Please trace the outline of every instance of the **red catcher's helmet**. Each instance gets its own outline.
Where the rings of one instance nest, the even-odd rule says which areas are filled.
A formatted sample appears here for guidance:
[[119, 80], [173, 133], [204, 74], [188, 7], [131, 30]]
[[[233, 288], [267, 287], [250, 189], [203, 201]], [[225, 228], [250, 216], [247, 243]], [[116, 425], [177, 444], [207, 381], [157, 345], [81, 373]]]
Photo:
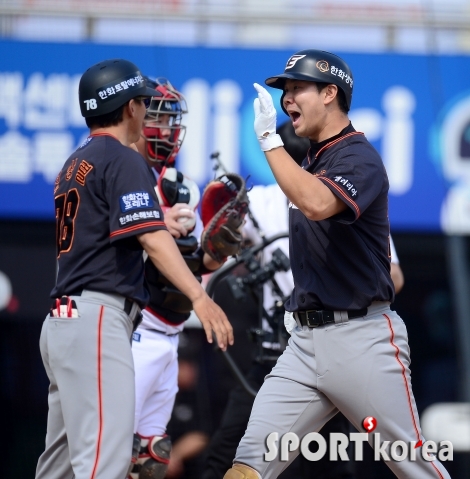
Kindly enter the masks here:
[[[176, 156], [180, 149], [184, 139], [187, 127], [181, 124], [183, 114], [188, 112], [186, 101], [183, 95], [173, 87], [173, 85], [165, 78], [158, 78], [154, 81], [146, 77], [147, 85], [154, 88], [161, 96], [152, 97], [144, 122], [143, 135], [147, 143], [146, 147], [148, 159], [153, 162], [159, 163], [161, 167], [166, 166], [173, 166], [175, 161]], [[170, 134], [165, 136], [162, 134], [162, 130], [169, 130]]]

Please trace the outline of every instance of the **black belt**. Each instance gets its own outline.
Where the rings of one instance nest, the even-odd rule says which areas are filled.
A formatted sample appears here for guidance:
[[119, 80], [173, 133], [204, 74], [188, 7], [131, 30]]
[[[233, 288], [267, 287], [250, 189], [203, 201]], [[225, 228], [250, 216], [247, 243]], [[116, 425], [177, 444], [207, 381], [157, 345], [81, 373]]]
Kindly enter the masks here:
[[[335, 323], [335, 311], [329, 310], [308, 310], [304, 311], [300, 311], [294, 312], [294, 315], [298, 320], [302, 326], [306, 326], [314, 328], [330, 323]], [[348, 319], [352, 319], [365, 316], [367, 315], [367, 307], [359, 310], [354, 310], [344, 311], [347, 315]], [[337, 313], [343, 313], [338, 311]]]
[[165, 335], [171, 337], [178, 336], [180, 332], [174, 333], [169, 334], [163, 331], [155, 329], [148, 329], [148, 331], [154, 332], [156, 333]]
[[125, 301], [124, 307], [124, 311], [128, 316], [130, 313], [133, 305], [133, 301], [130, 300], [126, 298]]

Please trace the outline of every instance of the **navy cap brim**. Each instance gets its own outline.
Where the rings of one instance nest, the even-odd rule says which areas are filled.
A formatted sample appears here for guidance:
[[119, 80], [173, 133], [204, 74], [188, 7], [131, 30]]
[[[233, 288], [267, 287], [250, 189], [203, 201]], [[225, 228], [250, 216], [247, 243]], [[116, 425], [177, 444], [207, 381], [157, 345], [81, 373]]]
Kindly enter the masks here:
[[300, 80], [312, 82], [312, 78], [308, 76], [297, 73], [284, 73], [271, 77], [270, 77], [265, 80], [265, 84], [271, 87], [283, 90], [284, 88], [285, 82], [287, 79], [296, 80]]
[[163, 94], [157, 90], [154, 89], [147, 86], [144, 93], [140, 93], [139, 96], [150, 97], [163, 97]]

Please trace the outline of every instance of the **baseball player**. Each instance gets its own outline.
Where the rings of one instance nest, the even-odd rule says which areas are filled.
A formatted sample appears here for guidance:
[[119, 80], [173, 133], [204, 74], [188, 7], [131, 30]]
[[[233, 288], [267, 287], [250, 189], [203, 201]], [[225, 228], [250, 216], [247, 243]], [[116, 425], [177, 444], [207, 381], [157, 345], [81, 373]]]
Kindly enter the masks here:
[[[388, 180], [381, 158], [362, 133], [355, 131], [348, 118], [353, 89], [353, 78], [349, 66], [337, 55], [317, 50], [303, 50], [289, 57], [283, 73], [266, 79], [266, 84], [283, 90], [280, 107], [288, 114], [297, 135], [310, 139], [310, 151], [300, 168], [288, 154], [276, 129], [276, 113], [271, 96], [265, 88], [255, 83], [258, 97], [255, 101], [255, 132], [278, 184], [289, 200], [290, 261], [295, 287], [284, 306], [295, 322], [287, 347], [264, 382], [255, 400], [246, 432], [238, 447], [233, 466], [225, 475], [226, 479], [276, 478], [299, 453], [298, 449], [290, 454], [288, 461], [281, 461], [279, 456], [265, 460], [265, 440], [271, 433], [276, 432], [281, 436], [290, 432], [302, 439], [307, 433], [316, 432], [340, 410], [360, 432], [364, 418], [372, 416], [377, 420], [374, 434], [380, 434], [380, 446], [390, 454], [390, 443], [399, 440], [418, 449], [415, 460], [390, 461], [386, 463], [397, 477], [419, 479], [451, 477], [439, 461], [424, 461], [419, 448], [424, 442], [411, 386], [409, 349], [406, 328], [402, 320], [390, 307], [394, 299], [394, 288], [390, 274], [388, 203]], [[373, 444], [374, 435], [368, 434], [369, 443]]]
[[211, 343], [213, 330], [219, 344], [224, 348], [233, 341], [231, 327], [222, 311], [207, 295], [187, 266], [166, 227], [147, 165], [140, 155], [128, 146], [139, 138], [148, 103], [156, 91], [148, 87], [137, 66], [123, 59], [112, 59], [93, 65], [81, 76], [78, 93], [81, 111], [90, 130], [90, 136], [68, 159], [57, 177], [54, 188], [57, 234], [58, 271], [56, 284], [51, 293], [53, 305], [43, 325], [40, 341], [41, 354], [50, 381], [46, 447], [38, 462], [36, 478], [46, 479], [124, 479], [128, 472], [132, 452], [134, 417], [134, 372], [130, 341], [132, 331], [140, 319], [140, 310], [148, 303], [148, 294], [144, 286], [143, 249], [166, 277], [190, 298]]
[[[151, 299], [142, 313], [142, 322], [133, 334], [132, 351], [134, 360], [136, 391], [135, 418], [134, 426], [135, 438], [139, 454], [130, 474], [131, 479], [163, 479], [168, 466], [172, 440], [166, 435], [166, 428], [170, 419], [177, 391], [178, 368], [177, 353], [179, 334], [183, 329], [192, 309], [191, 301], [166, 280], [153, 263], [148, 258], [145, 263], [145, 276]], [[196, 184], [175, 169], [175, 159], [184, 139], [185, 127], [182, 123], [182, 117], [187, 111], [185, 98], [166, 78], [159, 78], [155, 81], [147, 78], [147, 84], [155, 89], [156, 95], [152, 99], [145, 118], [141, 136], [136, 145], [137, 149], [146, 160], [152, 171], [152, 177], [160, 204], [165, 214], [164, 221], [193, 274], [200, 280], [202, 275], [218, 269], [227, 257], [214, 259], [200, 247], [198, 239], [203, 232], [203, 226], [198, 214], [194, 211], [199, 202], [200, 194]]]
[[[221, 424], [211, 440], [207, 455], [206, 468], [203, 479], [213, 479], [220, 478], [230, 465], [235, 454], [237, 446], [246, 429], [254, 398], [238, 385], [231, 392]], [[267, 186], [257, 185], [250, 189], [249, 194], [251, 212], [258, 224], [258, 229], [248, 217], [243, 230], [244, 237], [254, 244], [259, 244], [262, 240], [260, 231], [267, 237], [288, 231], [288, 200], [277, 183]], [[349, 461], [329, 461], [328, 453], [319, 461], [302, 460], [298, 467], [291, 467], [282, 473], [281, 478], [302, 477], [321, 477], [325, 479], [354, 479], [353, 466]], [[289, 155], [300, 165], [306, 157], [310, 144], [307, 139], [296, 136], [291, 121], [286, 121], [277, 130]], [[275, 364], [276, 359], [260, 361], [257, 357], [247, 375], [252, 386], [259, 390], [265, 377]], [[391, 256], [391, 274], [396, 294], [403, 288], [404, 278], [392, 239], [390, 236]], [[281, 345], [276, 339], [269, 341], [273, 332], [265, 318], [263, 324], [263, 349], [270, 352], [269, 357], [274, 358], [282, 353]], [[350, 429], [349, 421], [339, 412], [321, 429], [321, 434], [325, 435], [329, 432], [341, 432], [347, 434]], [[275, 279], [284, 296], [290, 294], [294, 285], [291, 271], [276, 273]], [[272, 243], [263, 249], [263, 264], [271, 261], [273, 251], [279, 247], [287, 255], [289, 255], [289, 243], [287, 238]], [[274, 303], [282, 298], [274, 294], [272, 284], [266, 283], [263, 288], [263, 303], [266, 311], [272, 311]]]

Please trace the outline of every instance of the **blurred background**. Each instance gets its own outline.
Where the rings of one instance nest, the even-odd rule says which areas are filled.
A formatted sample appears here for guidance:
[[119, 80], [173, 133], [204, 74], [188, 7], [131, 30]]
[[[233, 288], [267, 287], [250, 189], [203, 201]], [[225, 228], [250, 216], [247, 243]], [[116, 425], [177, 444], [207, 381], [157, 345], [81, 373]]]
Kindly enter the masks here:
[[[412, 355], [413, 388], [427, 439], [454, 441], [454, 461], [445, 464], [453, 478], [470, 478], [470, 272], [470, 0], [5, 0], [0, 0], [0, 419], [4, 455], [0, 465], [0, 478], [33, 478], [37, 458], [44, 448], [47, 408], [47, 379], [40, 359], [38, 342], [41, 324], [49, 308], [49, 295], [55, 277], [55, 231], [52, 189], [54, 180], [66, 158], [88, 134], [79, 110], [77, 88], [80, 75], [95, 62], [111, 58], [125, 58], [137, 64], [145, 75], [167, 77], [186, 96], [189, 111], [184, 120], [188, 131], [176, 165], [202, 187], [215, 175], [210, 155], [217, 151], [226, 168], [250, 177], [248, 184], [269, 184], [274, 181], [253, 133], [253, 83], [282, 72], [289, 55], [304, 48], [326, 49], [344, 57], [354, 74], [354, 92], [350, 117], [356, 129], [364, 132], [383, 158], [390, 179], [390, 218], [393, 237], [406, 283], [393, 305], [407, 324]], [[236, 382], [219, 354], [206, 344], [199, 329], [188, 328], [182, 340], [182, 359], [192, 363], [184, 386], [176, 404], [182, 405], [172, 427], [200, 428], [210, 437], [220, 419], [229, 389]], [[251, 316], [232, 307], [228, 314], [234, 324], [238, 340], [232, 351], [242, 370], [250, 365], [246, 333]], [[388, 473], [375, 465], [359, 476], [364, 479], [386, 478]], [[288, 119], [278, 108], [279, 124]], [[182, 477], [199, 477], [189, 469]], [[277, 105], [280, 91], [272, 91]], [[200, 425], [190, 422], [197, 416]]]

